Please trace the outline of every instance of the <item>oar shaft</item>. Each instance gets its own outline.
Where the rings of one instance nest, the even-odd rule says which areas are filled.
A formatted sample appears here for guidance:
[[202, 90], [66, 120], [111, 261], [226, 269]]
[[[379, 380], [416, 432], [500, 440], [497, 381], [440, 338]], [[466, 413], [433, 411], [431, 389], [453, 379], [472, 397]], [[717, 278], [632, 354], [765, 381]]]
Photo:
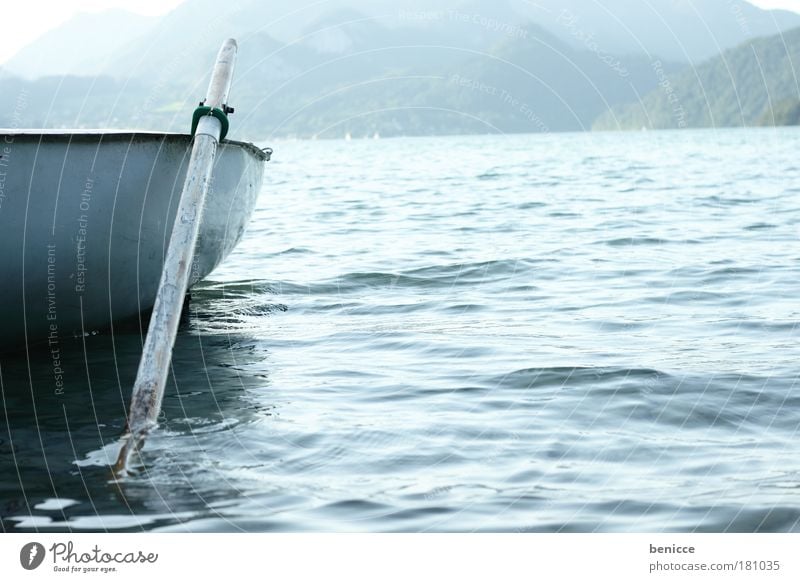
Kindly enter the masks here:
[[[212, 171], [221, 129], [221, 121], [209, 115], [201, 118], [198, 124], [180, 202], [170, 239], [133, 392], [128, 418], [127, 433], [115, 467], [116, 472], [126, 471], [131, 453], [139, 449], [148, 431], [156, 425], [162, 402], [185, 294], [188, 287], [205, 198], [211, 182]], [[206, 104], [213, 108], [221, 108], [226, 104], [231, 84], [237, 47], [235, 40], [229, 39], [223, 45], [219, 52], [207, 93]]]

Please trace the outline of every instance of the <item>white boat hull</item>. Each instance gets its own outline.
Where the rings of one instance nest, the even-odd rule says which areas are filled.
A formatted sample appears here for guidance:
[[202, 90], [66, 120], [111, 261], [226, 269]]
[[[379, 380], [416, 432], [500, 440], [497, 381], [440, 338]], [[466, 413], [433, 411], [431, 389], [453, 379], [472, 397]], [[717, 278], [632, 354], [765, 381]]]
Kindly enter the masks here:
[[[11, 349], [39, 341], [54, 342], [98, 330], [152, 308], [190, 154], [190, 135], [151, 133], [0, 133], [0, 245], [4, 275], [0, 279], [0, 348]], [[221, 144], [214, 168], [213, 181], [204, 210], [190, 284], [194, 284], [210, 273], [240, 241], [255, 204], [261, 184], [266, 155], [251, 144], [227, 141]]]

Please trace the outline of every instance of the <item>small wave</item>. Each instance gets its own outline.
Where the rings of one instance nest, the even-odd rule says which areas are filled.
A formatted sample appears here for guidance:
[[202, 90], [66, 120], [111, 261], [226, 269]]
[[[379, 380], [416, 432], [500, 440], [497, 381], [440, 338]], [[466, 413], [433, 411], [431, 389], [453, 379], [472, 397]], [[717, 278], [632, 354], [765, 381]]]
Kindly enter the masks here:
[[662, 382], [668, 375], [657, 370], [646, 368], [606, 368], [584, 367], [552, 367], [548, 368], [531, 368], [518, 370], [505, 375], [492, 377], [487, 383], [497, 387], [529, 390], [533, 389], [590, 385], [595, 385], [599, 383], [612, 383], [620, 380], [637, 379], [645, 379]]
[[488, 171], [475, 177], [479, 180], [494, 180], [499, 178], [503, 176], [503, 174], [498, 172]]
[[519, 274], [526, 271], [536, 262], [529, 259], [506, 259], [473, 263], [461, 263], [416, 269], [406, 273], [413, 277], [421, 277], [425, 279], [448, 285], [455, 284], [472, 284], [502, 279]]
[[394, 510], [391, 506], [367, 500], [359, 499], [348, 499], [330, 503], [319, 508], [316, 511], [335, 516], [347, 518], [351, 520], [356, 519], [364, 519], [368, 517], [382, 517]]
[[526, 202], [516, 205], [517, 210], [525, 210], [536, 209], [548, 206], [548, 204], [544, 202], [534, 201], [529, 201], [531, 202]]
[[254, 295], [273, 294], [277, 294], [276, 289], [272, 283], [262, 280], [241, 280], [243, 281], [223, 282], [211, 282], [201, 283], [195, 286], [191, 292], [194, 298], [212, 301], [220, 299], [225, 299], [249, 297]]
[[728, 303], [732, 295], [728, 293], [722, 293], [703, 291], [693, 289], [691, 290], [680, 290], [660, 295], [642, 298], [644, 302], [666, 304], [707, 303], [718, 304], [723, 302]]
[[460, 263], [419, 268], [397, 273], [374, 271], [349, 273], [338, 278], [322, 282], [305, 284], [288, 282], [274, 283], [268, 287], [269, 291], [284, 295], [312, 295], [339, 294], [361, 291], [371, 288], [421, 288], [425, 289], [448, 288], [459, 286], [469, 286], [506, 280], [518, 276], [528, 271], [537, 262], [529, 259], [510, 259], [472, 263]]
[[272, 253], [265, 253], [263, 257], [274, 257], [292, 255], [300, 255], [313, 254], [313, 251], [311, 249], [303, 247], [293, 247], [286, 249]]
[[594, 244], [605, 244], [609, 246], [618, 247], [648, 245], [662, 245], [674, 242], [667, 239], [654, 237], [627, 237], [623, 238], [618, 238], [600, 241]]
[[751, 231], [768, 230], [777, 228], [778, 226], [774, 224], [768, 223], [755, 223], [744, 227], [745, 230]]
[[[715, 208], [729, 206], [735, 206], [748, 204], [752, 204], [756, 201], [751, 198], [741, 198], [733, 197], [727, 198], [723, 196], [713, 195], [704, 198], [697, 201], [697, 204], [703, 206], [711, 206]], [[716, 188], [718, 186], [710, 186]]]

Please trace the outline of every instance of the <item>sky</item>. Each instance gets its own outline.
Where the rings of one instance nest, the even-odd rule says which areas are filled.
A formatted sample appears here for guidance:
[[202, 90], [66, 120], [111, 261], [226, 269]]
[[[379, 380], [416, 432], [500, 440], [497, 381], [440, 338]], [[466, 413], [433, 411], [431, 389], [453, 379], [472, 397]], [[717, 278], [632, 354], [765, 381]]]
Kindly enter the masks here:
[[791, 10], [794, 12], [800, 12], [800, 0], [747, 0], [751, 3], [761, 8], [781, 8], [785, 10]]
[[[2, 9], [2, 31], [3, 41], [0, 45], [0, 63], [5, 62], [20, 49], [48, 31], [57, 27], [79, 12], [96, 12], [113, 8], [121, 8], [131, 12], [148, 15], [156, 15], [168, 12], [186, 0], [29, 0], [6, 2]], [[779, 8], [791, 10], [800, 13], [800, 0], [748, 0], [753, 4], [765, 8]], [[723, 3], [727, 0], [717, 0]]]
[[186, 0], [28, 0], [24, 1], [15, 0], [4, 2], [2, 8], [2, 33], [3, 41], [0, 45], [0, 63], [5, 62], [19, 50], [46, 32], [58, 27], [76, 14], [82, 12], [98, 12], [115, 8], [146, 15], [165, 14]]
[[800, 12], [800, 0], [750, 0], [752, 4], [754, 4], [762, 8], [791, 10], [796, 12]]

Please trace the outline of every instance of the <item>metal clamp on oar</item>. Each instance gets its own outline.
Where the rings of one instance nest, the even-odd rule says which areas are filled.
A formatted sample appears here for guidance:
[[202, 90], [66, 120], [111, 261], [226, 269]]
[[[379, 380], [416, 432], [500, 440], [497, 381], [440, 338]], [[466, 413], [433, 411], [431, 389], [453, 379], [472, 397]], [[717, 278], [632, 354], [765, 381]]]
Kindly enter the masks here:
[[195, 110], [192, 127], [194, 141], [178, 210], [173, 227], [133, 391], [123, 443], [114, 469], [116, 474], [126, 473], [132, 454], [140, 449], [148, 432], [156, 426], [163, 399], [166, 382], [184, 299], [188, 286], [203, 206], [209, 186], [218, 143], [226, 134], [228, 127], [226, 112], [233, 112], [226, 104], [231, 84], [237, 47], [235, 40], [229, 38], [223, 44], [218, 54], [207, 93], [207, 103]]
[[221, 125], [221, 129], [219, 139], [221, 141], [226, 137], [229, 127], [229, 122], [226, 113], [232, 113], [235, 109], [224, 105], [220, 108], [205, 106], [204, 101], [193, 111], [193, 116], [191, 130], [191, 135], [195, 136], [200, 119], [205, 116], [211, 116], [219, 120]]

